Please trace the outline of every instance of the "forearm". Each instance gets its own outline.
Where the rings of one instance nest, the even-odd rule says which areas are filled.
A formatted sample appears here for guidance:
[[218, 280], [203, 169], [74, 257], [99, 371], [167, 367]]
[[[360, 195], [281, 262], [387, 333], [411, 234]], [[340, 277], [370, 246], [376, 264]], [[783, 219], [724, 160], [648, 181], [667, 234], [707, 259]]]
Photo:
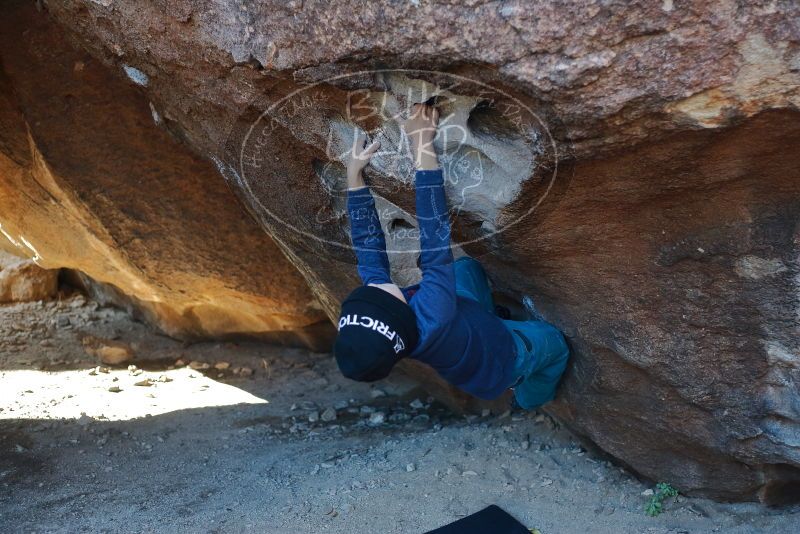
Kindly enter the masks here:
[[415, 308], [419, 318], [426, 315], [428, 324], [447, 323], [456, 311], [455, 277], [452, 252], [450, 246], [450, 229], [449, 214], [444, 191], [442, 171], [438, 169], [432, 170], [421, 169], [416, 172], [416, 204], [420, 235], [420, 255], [419, 264], [422, 271], [422, 280], [419, 289], [412, 300], [412, 304], [416, 299]]
[[369, 189], [363, 186], [363, 180], [361, 188], [351, 189], [348, 193], [348, 212], [350, 219], [351, 238], [358, 265], [358, 272], [364, 284], [378, 284], [391, 282], [390, 270], [386, 248], [385, 239], [372, 195]]
[[453, 262], [450, 244], [450, 229], [449, 212], [445, 195], [442, 171], [438, 168], [433, 170], [418, 170], [415, 175], [416, 189], [416, 205], [417, 217], [420, 230], [420, 266], [424, 271], [426, 267], [445, 264]]

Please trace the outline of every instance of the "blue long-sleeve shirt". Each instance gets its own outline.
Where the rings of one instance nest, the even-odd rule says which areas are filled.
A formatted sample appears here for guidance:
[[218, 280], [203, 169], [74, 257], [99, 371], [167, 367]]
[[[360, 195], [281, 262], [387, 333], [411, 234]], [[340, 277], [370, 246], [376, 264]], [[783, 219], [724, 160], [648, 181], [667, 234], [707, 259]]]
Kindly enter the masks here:
[[[416, 315], [419, 340], [410, 357], [428, 364], [450, 383], [480, 398], [489, 399], [497, 397], [512, 384], [516, 377], [512, 376], [516, 351], [512, 335], [494, 314], [487, 312], [476, 301], [457, 296], [452, 252], [450, 246], [450, 226], [441, 170], [416, 171], [416, 207], [420, 238], [420, 267], [422, 271], [422, 280], [419, 284], [401, 289], [409, 305]], [[392, 283], [384, 236], [370, 189], [364, 187], [348, 191], [348, 210], [350, 218], [352, 242], [357, 256], [359, 274], [364, 284]]]

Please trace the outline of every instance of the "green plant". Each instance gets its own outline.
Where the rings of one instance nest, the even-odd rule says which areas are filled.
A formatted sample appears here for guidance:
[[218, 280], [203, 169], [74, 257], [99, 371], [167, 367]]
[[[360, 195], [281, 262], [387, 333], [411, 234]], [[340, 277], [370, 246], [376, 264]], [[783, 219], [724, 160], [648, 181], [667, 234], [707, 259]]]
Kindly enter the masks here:
[[668, 498], [677, 497], [678, 491], [667, 483], [659, 482], [656, 486], [653, 494], [645, 507], [645, 513], [652, 517], [658, 516], [663, 510], [663, 501]]

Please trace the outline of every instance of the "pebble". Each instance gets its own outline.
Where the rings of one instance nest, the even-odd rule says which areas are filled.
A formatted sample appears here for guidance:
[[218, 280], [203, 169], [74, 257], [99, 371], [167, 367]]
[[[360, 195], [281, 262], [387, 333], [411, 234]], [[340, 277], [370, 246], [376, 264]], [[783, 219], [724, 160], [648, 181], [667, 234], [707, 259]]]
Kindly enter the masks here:
[[410, 407], [416, 409], [420, 409], [424, 408], [424, 405], [420, 399], [416, 399], [410, 403]]
[[177, 368], [178, 367], [182, 367], [186, 366], [186, 361], [185, 361], [182, 359], [178, 359], [174, 362], [174, 366]]
[[153, 386], [153, 382], [149, 379], [145, 379], [134, 383], [134, 386], [149, 387]]
[[340, 410], [348, 408], [349, 404], [347, 401], [343, 400], [335, 402], [334, 405], [334, 409]]
[[359, 410], [361, 414], [370, 414], [375, 412], [375, 410], [373, 407], [364, 405], [366, 406], [361, 406]]
[[647, 489], [642, 492], [641, 495], [646, 496], [650, 496], [654, 495], [654, 491], [651, 489]]
[[412, 472], [416, 470], [416, 467], [414, 463], [408, 463], [406, 466], [406, 471], [408, 472]]
[[462, 476], [477, 476], [477, 472], [471, 470], [467, 470], [462, 472]]
[[369, 424], [374, 425], [379, 425], [384, 423], [385, 419], [385, 414], [382, 412], [375, 412], [370, 415], [369, 420]]
[[77, 424], [84, 427], [89, 425], [89, 424], [93, 422], [93, 419], [86, 414], [85, 412], [81, 412], [80, 416], [76, 421]]
[[192, 369], [197, 370], [205, 370], [211, 368], [210, 364], [209, 364], [205, 362], [193, 361], [189, 363], [189, 367]]
[[217, 362], [214, 366], [215, 369], [220, 370], [225, 370], [229, 368], [231, 363], [223, 361], [219, 361], [221, 362]]
[[386, 397], [386, 392], [380, 389], [375, 388], [371, 392], [371, 397], [373, 398], [377, 398]]
[[327, 408], [321, 415], [321, 417], [322, 421], [329, 422], [336, 420], [337, 416], [336, 410], [332, 408]]
[[165, 374], [161, 374], [158, 378], [158, 382], [167, 383], [167, 382], [171, 382], [173, 381], [170, 377]]
[[108, 388], [109, 393], [110, 392], [117, 393], [122, 391], [120, 387], [116, 386], [112, 386]]
[[320, 417], [320, 415], [318, 411], [312, 411], [308, 416], [308, 421], [313, 423], [319, 421]]
[[253, 375], [254, 373], [253, 369], [248, 367], [242, 367], [239, 372], [239, 375], [244, 377], [248, 377]]

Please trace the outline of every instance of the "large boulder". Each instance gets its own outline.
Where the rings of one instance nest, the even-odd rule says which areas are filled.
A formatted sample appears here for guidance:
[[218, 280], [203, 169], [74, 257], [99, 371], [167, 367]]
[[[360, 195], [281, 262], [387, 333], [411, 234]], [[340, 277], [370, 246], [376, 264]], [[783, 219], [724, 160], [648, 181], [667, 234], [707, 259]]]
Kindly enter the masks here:
[[[726, 499], [759, 499], [770, 504], [800, 496], [800, 338], [799, 325], [800, 161], [800, 8], [794, 2], [588, 2], [429, 3], [265, 2], [256, 5], [188, 0], [176, 2], [50, 1], [47, 14], [16, 2], [4, 6], [3, 53], [26, 51], [44, 66], [3, 59], [10, 78], [24, 79], [23, 68], [32, 68], [31, 83], [13, 82], [20, 99], [45, 100], [60, 114], [102, 96], [84, 92], [93, 79], [111, 79], [98, 63], [129, 79], [148, 99], [160, 144], [172, 143], [165, 130], [214, 163], [250, 212], [302, 274], [329, 317], [336, 317], [337, 301], [357, 283], [343, 215], [340, 155], [357, 124], [391, 148], [399, 141], [396, 117], [409, 103], [435, 95], [455, 137], [440, 140], [457, 242], [483, 261], [498, 290], [514, 299], [534, 294], [541, 312], [566, 332], [573, 349], [572, 364], [556, 401], [547, 408], [572, 428], [647, 477], [670, 482], [681, 490]], [[371, 169], [398, 278], [418, 278], [413, 259], [413, 191], [403, 150], [386, 150]], [[83, 200], [119, 186], [125, 195], [113, 204], [122, 211], [144, 210], [171, 159], [151, 158], [148, 171], [137, 175], [148, 187], [132, 187], [99, 173], [84, 179]], [[33, 161], [50, 160], [67, 150], [91, 155], [96, 145], [57, 146], [70, 136], [64, 128], [35, 135]], [[58, 33], [47, 29], [52, 19], [94, 57], [71, 69], [50, 52]], [[180, 196], [191, 214], [201, 188], [222, 188], [209, 174], [180, 182]], [[121, 132], [141, 124], [96, 112], [96, 132]], [[227, 196], [216, 204], [215, 225], [244, 224]], [[220, 281], [248, 265], [238, 253], [220, 257]], [[134, 239], [106, 247], [105, 255], [129, 255], [140, 246]], [[167, 247], [149, 250], [150, 262], [173, 262], [180, 254]], [[197, 234], [196, 228], [174, 236], [174, 247]], [[347, 115], [346, 102], [356, 99], [358, 116]], [[207, 252], [217, 254], [228, 244], [211, 242]], [[175, 218], [192, 224], [191, 216], [176, 210]], [[240, 253], [254, 250], [252, 243], [238, 243]], [[48, 76], [65, 86], [41, 85]], [[269, 274], [283, 264], [269, 262]]]

